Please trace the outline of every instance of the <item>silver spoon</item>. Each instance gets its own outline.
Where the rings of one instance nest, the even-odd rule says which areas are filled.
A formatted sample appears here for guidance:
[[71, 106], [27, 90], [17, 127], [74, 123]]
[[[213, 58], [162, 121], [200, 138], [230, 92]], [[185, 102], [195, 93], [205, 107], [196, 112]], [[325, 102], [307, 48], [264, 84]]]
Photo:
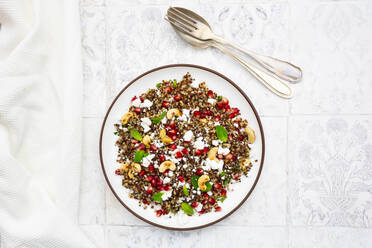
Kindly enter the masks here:
[[215, 34], [206, 20], [197, 14], [190, 10], [182, 8], [176, 7], [170, 7], [167, 12], [167, 16], [169, 20], [173, 21], [178, 26], [186, 33], [200, 40], [207, 41], [212, 40], [217, 42], [223, 45], [226, 45], [238, 50], [246, 54], [255, 60], [265, 68], [269, 70], [274, 73], [281, 78], [290, 82], [295, 82], [299, 81], [302, 77], [302, 72], [300, 68], [288, 62], [284, 61], [271, 57], [258, 54], [252, 51], [245, 50], [245, 49], [237, 45], [235, 45], [221, 37]]
[[288, 84], [284, 82], [277, 77], [268, 73], [265, 71], [258, 68], [257, 67], [241, 58], [230, 50], [219, 44], [213, 41], [203, 41], [195, 38], [189, 35], [184, 33], [183, 30], [171, 22], [170, 22], [172, 26], [176, 31], [179, 36], [188, 43], [196, 47], [201, 48], [206, 48], [210, 46], [214, 47], [220, 50], [224, 53], [229, 55], [235, 59], [256, 78], [270, 90], [274, 93], [281, 97], [286, 98], [292, 98], [292, 91]]

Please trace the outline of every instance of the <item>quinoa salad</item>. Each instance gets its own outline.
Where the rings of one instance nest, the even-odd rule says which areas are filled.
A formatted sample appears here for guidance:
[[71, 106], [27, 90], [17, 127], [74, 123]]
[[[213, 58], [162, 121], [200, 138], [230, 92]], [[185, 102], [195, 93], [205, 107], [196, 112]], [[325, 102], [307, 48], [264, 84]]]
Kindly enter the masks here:
[[173, 80], [164, 80], [146, 92], [132, 98], [130, 107], [115, 126], [114, 135], [118, 136], [116, 143], [118, 150], [117, 162], [120, 164], [115, 172], [118, 176], [122, 177], [122, 185], [129, 190], [129, 197], [138, 200], [138, 204], [146, 209], [150, 209], [158, 216], [184, 213], [190, 216], [222, 211], [221, 203], [228, 200], [231, 184], [239, 183], [242, 177], [246, 177], [252, 166], [250, 155], [251, 145], [256, 141], [255, 132], [248, 124], [247, 120], [241, 118], [239, 108], [231, 107], [228, 99], [207, 88], [205, 81], [197, 84], [188, 72], [181, 81]]

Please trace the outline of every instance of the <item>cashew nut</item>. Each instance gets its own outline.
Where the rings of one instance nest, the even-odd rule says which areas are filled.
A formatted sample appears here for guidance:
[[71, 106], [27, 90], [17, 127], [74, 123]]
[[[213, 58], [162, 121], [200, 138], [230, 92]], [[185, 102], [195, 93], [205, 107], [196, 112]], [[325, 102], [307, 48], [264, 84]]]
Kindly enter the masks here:
[[246, 134], [247, 132], [248, 138], [249, 144], [250, 144], [254, 143], [256, 138], [255, 133], [253, 129], [251, 127], [247, 126], [245, 129]]
[[142, 143], [146, 145], [148, 148], [150, 146], [151, 140], [150, 136], [149, 135], [145, 135], [142, 140]]
[[240, 163], [240, 166], [243, 168], [248, 167], [251, 162], [252, 161], [248, 158], [243, 159]]
[[207, 155], [210, 160], [215, 160], [219, 161], [218, 160], [216, 157], [218, 151], [218, 147], [214, 147], [209, 150]]
[[133, 162], [131, 163], [132, 169], [133, 171], [138, 172], [141, 170], [141, 165], [137, 163]]
[[208, 175], [202, 175], [198, 180], [198, 185], [201, 190], [204, 191], [207, 189], [206, 182], [208, 182], [210, 179]]
[[178, 109], [174, 108], [175, 109], [171, 109], [167, 111], [167, 117], [168, 119], [172, 119], [174, 116], [178, 116], [178, 117], [182, 115], [182, 114]]
[[161, 163], [159, 167], [159, 172], [162, 173], [169, 169], [170, 170], [174, 171], [176, 168], [175, 164], [173, 162], [169, 161], [165, 161]]
[[207, 119], [203, 118], [199, 120], [201, 123], [205, 124], [209, 121]]
[[133, 114], [132, 112], [127, 112], [129, 113], [125, 113], [122, 117], [121, 120], [122, 124], [126, 124], [130, 118], [131, 116], [132, 118]]
[[162, 142], [166, 144], [168, 144], [172, 142], [172, 139], [166, 135], [166, 131], [167, 130], [164, 129], [160, 130], [159, 135], [159, 138], [160, 136]]
[[136, 173], [140, 171], [141, 169], [141, 165], [137, 163], [134, 162], [130, 163], [128, 162], [121, 166], [121, 168], [122, 170], [128, 173], [128, 175], [130, 178], [134, 178], [133, 172], [134, 173]]

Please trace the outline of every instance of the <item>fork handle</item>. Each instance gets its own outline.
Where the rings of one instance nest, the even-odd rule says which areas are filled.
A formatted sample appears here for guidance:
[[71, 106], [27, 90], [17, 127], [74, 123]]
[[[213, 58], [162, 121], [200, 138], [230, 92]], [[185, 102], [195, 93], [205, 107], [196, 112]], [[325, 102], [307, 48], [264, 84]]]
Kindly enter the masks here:
[[258, 54], [252, 51], [247, 50], [226, 40], [220, 36], [214, 35], [213, 40], [217, 41], [217, 42], [222, 44], [227, 45], [241, 52], [246, 54], [255, 60], [265, 68], [274, 73], [281, 78], [288, 81], [293, 83], [301, 80], [302, 76], [302, 70], [298, 67], [288, 62], [271, 57]]
[[250, 63], [241, 58], [230, 50], [219, 44], [215, 42], [212, 42], [211, 45], [234, 58], [257, 79], [265, 86], [274, 93], [279, 96], [284, 98], [288, 98], [288, 99], [292, 97], [292, 91], [291, 89], [286, 82], [282, 81], [281, 79], [262, 70]]

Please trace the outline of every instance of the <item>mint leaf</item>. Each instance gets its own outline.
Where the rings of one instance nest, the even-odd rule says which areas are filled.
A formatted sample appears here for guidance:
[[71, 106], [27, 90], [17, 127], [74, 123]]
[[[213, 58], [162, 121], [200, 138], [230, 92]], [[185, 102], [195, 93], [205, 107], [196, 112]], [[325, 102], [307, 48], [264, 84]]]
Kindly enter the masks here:
[[181, 207], [185, 214], [192, 215], [194, 214], [194, 211], [192, 207], [187, 203], [183, 202], [181, 205]]
[[149, 154], [150, 153], [144, 153], [143, 157], [147, 157]]
[[134, 161], [134, 162], [139, 163], [140, 163], [142, 159], [144, 156], [145, 152], [142, 150], [137, 150], [135, 154]]
[[163, 201], [162, 196], [164, 193], [160, 192], [158, 192], [152, 195], [152, 199], [157, 202], [162, 202]]
[[226, 178], [223, 184], [224, 184], [225, 187], [229, 182], [230, 180], [230, 178]]
[[223, 97], [222, 96], [218, 96], [217, 99], [219, 101], [221, 101]]
[[185, 184], [183, 186], [183, 193], [186, 195], [184, 196], [189, 196], [189, 192]]
[[207, 182], [205, 183], [206, 187], [206, 190], [202, 192], [207, 192], [211, 190], [212, 186], [210, 183], [211, 182]]
[[225, 171], [221, 172], [220, 175], [221, 177], [227, 174], [226, 173]]
[[151, 118], [151, 119], [155, 125], [156, 124], [157, 124], [166, 116], [167, 112], [165, 111], [161, 113], [160, 116]]
[[224, 200], [228, 197], [224, 196], [218, 196], [220, 197], [216, 197], [215, 200], [218, 201], [224, 202]]
[[140, 133], [135, 129], [131, 128], [130, 131], [130, 135], [135, 139], [139, 141], [142, 141], [142, 137]]
[[114, 131], [114, 135], [117, 135], [118, 134], [117, 130], [115, 133]]
[[177, 80], [175, 78], [173, 81], [173, 86], [176, 87], [177, 87]]
[[226, 129], [222, 126], [218, 125], [217, 127], [216, 125], [216, 134], [219, 140], [224, 141], [222, 142], [226, 142], [228, 138], [228, 135]]
[[199, 176], [194, 175], [194, 176], [191, 177], [191, 181], [194, 188], [197, 189], [198, 187], [198, 182]]

